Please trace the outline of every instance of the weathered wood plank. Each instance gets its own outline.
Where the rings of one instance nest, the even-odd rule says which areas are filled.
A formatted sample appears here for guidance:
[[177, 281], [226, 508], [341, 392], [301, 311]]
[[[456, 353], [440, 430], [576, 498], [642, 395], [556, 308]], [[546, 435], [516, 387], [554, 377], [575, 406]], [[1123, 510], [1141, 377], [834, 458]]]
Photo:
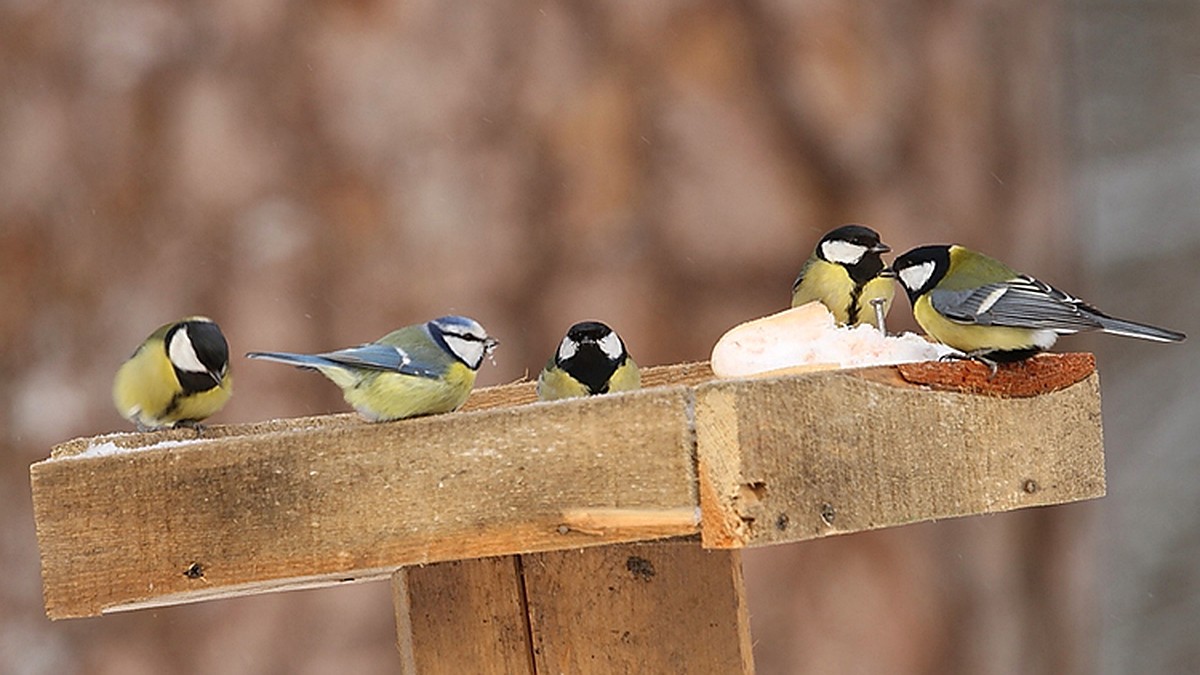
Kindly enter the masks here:
[[[617, 396], [529, 405], [534, 385], [524, 382], [481, 391], [472, 411], [388, 424], [368, 424], [349, 414], [210, 428], [199, 438], [191, 431], [115, 435], [64, 443], [30, 469], [48, 615], [55, 618], [377, 578], [406, 565], [688, 535], [703, 530], [706, 547], [734, 547], [796, 540], [938, 518], [1072, 501], [1104, 494], [1098, 383], [1089, 360], [1073, 370], [1091, 377], [1064, 389], [1029, 387], [1022, 374], [968, 382], [973, 392], [1015, 382], [1025, 398], [929, 389], [905, 380], [894, 368], [835, 371], [749, 381], [714, 382], [705, 363], [648, 369], [648, 383], [685, 382], [695, 387], [656, 388]], [[904, 377], [936, 378], [939, 386], [955, 386], [955, 375], [924, 366]], [[1035, 370], [1063, 373], [1050, 357]]]
[[697, 388], [696, 419], [704, 545], [711, 547], [739, 547], [801, 540], [936, 519], [1102, 497], [1105, 487], [1098, 376], [1094, 373], [1074, 385], [1034, 397], [1018, 398], [929, 390], [902, 383], [891, 368], [841, 371], [770, 380], [715, 382]]
[[552, 551], [521, 556], [536, 666], [538, 673], [752, 673], [753, 667], [748, 617], [739, 551], [705, 551], [696, 540], [667, 540], [576, 550]]
[[36, 463], [31, 472], [47, 612], [52, 618], [93, 615], [101, 612], [389, 575], [396, 568], [409, 564], [674, 536], [696, 532], [697, 497], [687, 388], [660, 388], [621, 395], [454, 414], [383, 424], [340, 422], [251, 435], [208, 438], [95, 457], [87, 453]]
[[533, 654], [518, 555], [445, 562], [399, 570], [392, 576], [394, 608], [396, 612], [397, 644], [401, 657], [401, 672], [411, 675], [460, 675], [464, 673], [483, 675], [533, 675]]

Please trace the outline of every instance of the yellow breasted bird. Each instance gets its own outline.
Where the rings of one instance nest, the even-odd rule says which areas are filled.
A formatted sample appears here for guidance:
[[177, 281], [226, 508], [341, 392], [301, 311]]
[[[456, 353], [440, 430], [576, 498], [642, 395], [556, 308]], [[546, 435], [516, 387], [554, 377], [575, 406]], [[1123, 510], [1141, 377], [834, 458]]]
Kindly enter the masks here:
[[1000, 261], [958, 245], [930, 245], [912, 249], [896, 259], [892, 268], [911, 300], [915, 319], [931, 337], [972, 357], [990, 363], [1018, 361], [1050, 348], [1060, 335], [1088, 331], [1097, 331], [1161, 342], [1180, 342], [1186, 337], [1179, 332], [1109, 316], [1078, 299], [1030, 276], [1018, 273]]
[[876, 312], [870, 301], [877, 298], [883, 301], [883, 312], [885, 316], [891, 305], [895, 290], [894, 282], [880, 255], [892, 250], [881, 242], [877, 232], [863, 225], [849, 224], [837, 228], [824, 235], [802, 268], [793, 285], [792, 308], [814, 301], [821, 301], [830, 311], [838, 323], [848, 325], [875, 324]]
[[640, 389], [640, 373], [637, 365], [629, 355], [621, 338], [608, 326], [600, 322], [588, 321], [575, 324], [569, 328], [565, 337], [540, 374], [537, 383], [538, 398], [542, 400], [553, 400]]
[[193, 316], [160, 327], [150, 335], [120, 367], [113, 382], [113, 401], [119, 413], [143, 431], [169, 427], [189, 426], [198, 427], [200, 422], [221, 409], [231, 396], [231, 380], [229, 370], [227, 342], [217, 324], [205, 317]]
[[371, 421], [386, 421], [453, 411], [465, 402], [474, 385], [477, 371], [484, 357], [490, 354], [498, 344], [476, 320], [460, 316], [444, 316], [427, 322], [403, 327], [374, 342], [326, 353], [312, 355], [281, 352], [250, 352], [247, 357], [285, 363], [302, 368], [317, 370], [341, 388], [345, 399], [360, 415]]

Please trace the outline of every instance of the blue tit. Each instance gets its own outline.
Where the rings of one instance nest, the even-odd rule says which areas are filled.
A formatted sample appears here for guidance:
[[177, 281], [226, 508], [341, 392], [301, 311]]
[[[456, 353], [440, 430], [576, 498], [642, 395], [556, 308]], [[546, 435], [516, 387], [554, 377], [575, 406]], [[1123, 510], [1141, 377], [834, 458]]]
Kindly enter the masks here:
[[275, 352], [250, 352], [247, 357], [280, 362], [318, 371], [341, 388], [345, 399], [361, 415], [369, 421], [387, 421], [454, 411], [466, 401], [474, 385], [477, 371], [483, 360], [498, 344], [476, 320], [460, 316], [444, 316], [425, 323], [407, 326], [394, 331], [375, 342], [316, 355]]
[[895, 291], [893, 277], [881, 258], [881, 254], [890, 252], [890, 248], [881, 242], [878, 233], [866, 226], [852, 224], [839, 227], [824, 235], [802, 268], [793, 286], [792, 307], [797, 307], [813, 301], [821, 301], [830, 311], [839, 325], [875, 324], [876, 312], [870, 301], [876, 299], [883, 301], [883, 316], [890, 308]]
[[1186, 338], [1182, 333], [1108, 316], [1076, 298], [1032, 277], [1016, 272], [1000, 261], [957, 245], [931, 245], [912, 249], [895, 260], [893, 268], [912, 304], [915, 319], [931, 337], [976, 359], [991, 364], [1018, 361], [1050, 348], [1060, 335], [1092, 330], [1161, 342], [1179, 342]]
[[621, 338], [608, 326], [600, 322], [588, 321], [577, 323], [570, 327], [555, 353], [549, 360], [539, 376], [537, 384], [537, 393], [540, 400], [553, 400], [640, 389], [640, 373], [637, 365], [629, 355]]
[[206, 317], [193, 316], [160, 327], [144, 340], [132, 355], [118, 370], [113, 383], [113, 401], [119, 413], [143, 431], [175, 426], [199, 427], [198, 423], [221, 409], [231, 396], [231, 379], [229, 370], [227, 342], [218, 325]]

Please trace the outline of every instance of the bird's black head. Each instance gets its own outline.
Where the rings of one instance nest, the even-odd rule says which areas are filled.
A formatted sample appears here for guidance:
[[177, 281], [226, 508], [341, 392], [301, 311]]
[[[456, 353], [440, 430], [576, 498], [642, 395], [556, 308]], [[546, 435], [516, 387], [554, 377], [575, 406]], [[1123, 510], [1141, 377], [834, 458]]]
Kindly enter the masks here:
[[581, 383], [588, 387], [590, 394], [607, 393], [609, 380], [618, 367], [624, 364], [628, 356], [622, 340], [610, 327], [600, 322], [586, 321], [571, 326], [556, 352], [555, 363]]
[[853, 279], [860, 284], [871, 280], [886, 268], [880, 255], [891, 251], [890, 247], [881, 242], [879, 234], [871, 228], [855, 224], [847, 224], [830, 231], [818, 243], [815, 253], [819, 259], [845, 267]]
[[218, 325], [210, 320], [200, 317], [193, 317], [174, 324], [164, 336], [164, 345], [176, 376], [184, 390], [189, 393], [203, 391], [219, 386], [228, 369], [228, 345]]
[[893, 262], [892, 269], [907, 293], [911, 302], [915, 302], [918, 297], [932, 289], [944, 278], [950, 267], [950, 245], [928, 245], [912, 249], [900, 256]]

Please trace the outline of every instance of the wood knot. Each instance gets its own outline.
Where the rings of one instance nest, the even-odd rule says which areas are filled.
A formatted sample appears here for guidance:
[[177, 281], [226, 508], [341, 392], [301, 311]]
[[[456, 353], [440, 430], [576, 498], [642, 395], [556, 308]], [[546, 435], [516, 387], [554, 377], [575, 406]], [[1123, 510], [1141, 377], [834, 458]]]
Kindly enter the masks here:
[[638, 556], [629, 556], [626, 562], [626, 569], [637, 579], [649, 582], [656, 574], [652, 561]]

